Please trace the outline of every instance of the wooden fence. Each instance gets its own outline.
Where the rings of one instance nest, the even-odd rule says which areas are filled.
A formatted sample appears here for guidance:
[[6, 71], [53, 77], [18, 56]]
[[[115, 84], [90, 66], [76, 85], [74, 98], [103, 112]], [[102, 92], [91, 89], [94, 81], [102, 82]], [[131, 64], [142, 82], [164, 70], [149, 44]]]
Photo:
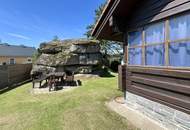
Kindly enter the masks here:
[[30, 79], [30, 72], [32, 68], [32, 64], [21, 64], [17, 65], [14, 65], [0, 66], [0, 89], [2, 89], [8, 86], [10, 86], [17, 83], [24, 81], [28, 79]]

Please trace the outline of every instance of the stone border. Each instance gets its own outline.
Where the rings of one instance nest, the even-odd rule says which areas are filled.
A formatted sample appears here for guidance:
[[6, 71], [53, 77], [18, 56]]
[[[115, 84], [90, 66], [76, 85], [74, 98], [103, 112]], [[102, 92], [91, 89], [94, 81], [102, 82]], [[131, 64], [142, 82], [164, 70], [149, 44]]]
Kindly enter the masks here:
[[171, 130], [190, 130], [190, 115], [187, 114], [172, 108], [165, 105], [161, 104], [157, 102], [152, 101], [143, 97], [139, 96], [129, 92], [126, 92], [125, 99], [126, 103], [125, 104], [132, 109], [133, 109], [154, 120], [165, 127]]
[[113, 111], [114, 111], [120, 115], [125, 118], [133, 125], [142, 130], [168, 130], [168, 129], [163, 127], [162, 125], [155, 121], [150, 118], [149, 118], [141, 113], [126, 106], [128, 105], [124, 104], [121, 104], [117, 102], [114, 100], [111, 101], [106, 103], [106, 106]]

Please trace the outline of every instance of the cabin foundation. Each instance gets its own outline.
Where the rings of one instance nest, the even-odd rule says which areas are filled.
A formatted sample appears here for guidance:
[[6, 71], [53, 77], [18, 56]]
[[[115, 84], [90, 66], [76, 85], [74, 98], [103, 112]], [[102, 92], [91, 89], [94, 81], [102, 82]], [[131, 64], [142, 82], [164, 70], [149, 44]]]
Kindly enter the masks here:
[[137, 95], [131, 93], [126, 91], [125, 94], [126, 103], [127, 107], [129, 107], [142, 113], [152, 119], [158, 122], [165, 127], [172, 130], [185, 130], [190, 128], [190, 116], [187, 114], [179, 111], [167, 106], [150, 100]]

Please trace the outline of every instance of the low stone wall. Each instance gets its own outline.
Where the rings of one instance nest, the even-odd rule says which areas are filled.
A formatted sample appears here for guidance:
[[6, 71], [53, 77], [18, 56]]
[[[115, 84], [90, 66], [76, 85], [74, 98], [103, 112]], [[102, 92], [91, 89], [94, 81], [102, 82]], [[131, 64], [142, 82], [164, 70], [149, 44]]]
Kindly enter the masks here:
[[187, 114], [174, 109], [158, 103], [136, 95], [128, 92], [126, 92], [126, 102], [127, 106], [140, 112], [158, 122], [162, 125], [170, 130], [190, 130], [190, 115]]
[[32, 68], [32, 64], [21, 64], [17, 65], [14, 65], [0, 66], [0, 89], [2, 89], [8, 86], [24, 81], [28, 79], [30, 79], [30, 72]]

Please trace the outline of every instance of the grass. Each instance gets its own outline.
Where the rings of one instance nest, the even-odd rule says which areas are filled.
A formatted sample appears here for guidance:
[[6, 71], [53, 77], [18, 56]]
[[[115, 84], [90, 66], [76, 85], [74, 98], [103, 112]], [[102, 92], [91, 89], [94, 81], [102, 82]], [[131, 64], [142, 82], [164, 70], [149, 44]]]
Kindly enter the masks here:
[[125, 119], [110, 110], [105, 106], [105, 102], [113, 98], [122, 94], [122, 93], [117, 90], [117, 77], [111, 77], [109, 78], [87, 79], [82, 81], [83, 84], [84, 85], [71, 91], [67, 91], [63, 93], [59, 93], [38, 95], [32, 95], [30, 92], [32, 85], [31, 83], [26, 84], [19, 87], [15, 89], [0, 95], [0, 130], [7, 130], [130, 130], [134, 128], [129, 125]]

